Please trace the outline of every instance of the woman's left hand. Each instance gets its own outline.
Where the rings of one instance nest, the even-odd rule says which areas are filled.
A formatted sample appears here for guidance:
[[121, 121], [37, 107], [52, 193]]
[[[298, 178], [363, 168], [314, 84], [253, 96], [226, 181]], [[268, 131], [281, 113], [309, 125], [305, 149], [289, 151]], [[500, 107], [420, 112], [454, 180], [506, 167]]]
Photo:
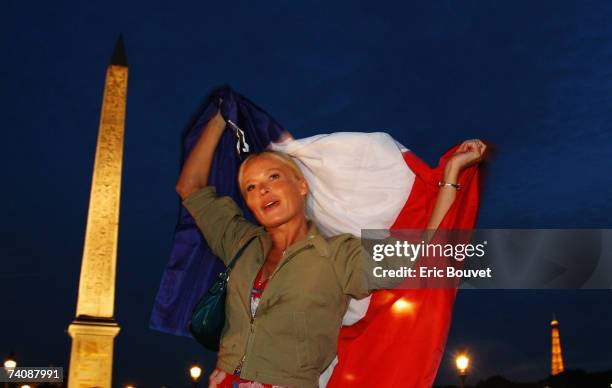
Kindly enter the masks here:
[[214, 370], [209, 377], [209, 383], [208, 388], [217, 388], [219, 384], [221, 384], [227, 375], [227, 373], [222, 370], [215, 368]]
[[487, 146], [479, 139], [471, 139], [463, 142], [458, 148], [454, 154], [453, 153], [447, 163], [447, 167], [459, 171], [483, 160]]

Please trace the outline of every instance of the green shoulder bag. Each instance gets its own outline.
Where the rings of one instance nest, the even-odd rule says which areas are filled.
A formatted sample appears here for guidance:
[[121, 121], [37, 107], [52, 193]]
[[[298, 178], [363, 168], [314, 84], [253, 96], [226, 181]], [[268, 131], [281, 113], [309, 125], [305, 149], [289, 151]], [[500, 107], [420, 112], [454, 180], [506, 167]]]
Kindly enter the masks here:
[[220, 342], [221, 335], [225, 322], [225, 307], [228, 281], [229, 275], [237, 260], [246, 248], [255, 237], [255, 236], [242, 246], [229, 263], [225, 271], [220, 273], [216, 281], [202, 297], [194, 309], [189, 325], [190, 332], [198, 342], [211, 351], [218, 351]]

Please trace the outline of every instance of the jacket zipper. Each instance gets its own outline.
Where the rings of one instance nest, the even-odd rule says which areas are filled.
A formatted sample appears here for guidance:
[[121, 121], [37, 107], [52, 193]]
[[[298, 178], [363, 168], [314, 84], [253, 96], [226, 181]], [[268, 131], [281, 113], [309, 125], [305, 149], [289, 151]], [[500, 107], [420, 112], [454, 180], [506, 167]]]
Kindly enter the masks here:
[[[268, 279], [268, 284], [261, 294], [260, 301], [258, 305], [262, 302], [267, 288], [272, 279], [281, 268], [288, 260], [288, 258], [284, 258], [271, 275]], [[250, 319], [250, 331], [249, 336], [247, 339], [247, 347], [252, 334], [254, 333], [254, 327], [255, 321], [260, 310], [258, 307], [254, 315]], [[234, 374], [240, 375], [242, 370], [245, 365], [246, 357], [246, 348], [242, 357], [234, 371]], [[296, 253], [304, 249], [313, 245], [310, 241], [303, 246], [298, 249], [292, 253], [291, 257], [294, 257]], [[256, 273], [255, 278], [251, 282], [251, 289], [257, 275]], [[249, 307], [250, 305], [250, 295], [249, 298]], [[283, 256], [286, 254], [283, 252]]]
[[[246, 350], [245, 352], [234, 371], [234, 375], [239, 375], [241, 371], [244, 361], [246, 357]], [[249, 235], [244, 239], [248, 241], [239, 247], [237, 251], [239, 251], [245, 245], [249, 243], [250, 243], [251, 237], [253, 237], [257, 235], [257, 233], [254, 233], [253, 236]], [[253, 322], [253, 318], [251, 318], [251, 325]], [[250, 297], [249, 299], [249, 307], [250, 305]], [[254, 278], [253, 281], [254, 283]]]

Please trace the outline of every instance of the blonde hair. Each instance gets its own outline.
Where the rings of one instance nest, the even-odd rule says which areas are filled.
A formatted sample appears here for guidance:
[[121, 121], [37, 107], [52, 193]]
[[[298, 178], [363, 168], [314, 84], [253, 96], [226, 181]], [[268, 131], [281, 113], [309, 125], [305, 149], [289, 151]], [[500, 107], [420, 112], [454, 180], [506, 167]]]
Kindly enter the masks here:
[[238, 173], [238, 180], [239, 188], [244, 197], [245, 189], [242, 184], [244, 172], [245, 167], [249, 161], [259, 157], [268, 156], [280, 162], [291, 170], [295, 176], [298, 180], [304, 179], [304, 176], [294, 159], [287, 154], [277, 151], [269, 150], [265, 150], [260, 152], [251, 154], [244, 160], [240, 166]]

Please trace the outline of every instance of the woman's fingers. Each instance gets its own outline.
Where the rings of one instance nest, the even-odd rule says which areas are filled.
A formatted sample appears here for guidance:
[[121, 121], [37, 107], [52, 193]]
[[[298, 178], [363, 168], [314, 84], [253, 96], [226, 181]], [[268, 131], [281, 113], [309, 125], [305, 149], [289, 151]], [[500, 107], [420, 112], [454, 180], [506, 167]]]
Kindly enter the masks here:
[[480, 140], [478, 139], [475, 140], [475, 145], [478, 153], [479, 155], [479, 160], [481, 159], [485, 152], [486, 148], [486, 144]]
[[480, 154], [480, 159], [482, 160], [484, 157], [487, 147], [485, 143], [481, 141], [479, 141], [480, 149], [481, 153]]
[[215, 368], [215, 369], [211, 374], [209, 378], [209, 388], [217, 388], [220, 383], [224, 380], [226, 376], [226, 372], [223, 371], [217, 368]]
[[486, 144], [479, 139], [470, 139], [463, 142], [457, 149], [450, 161], [461, 169], [468, 167], [483, 160], [486, 149]]
[[480, 158], [481, 157], [482, 157], [486, 149], [486, 144], [479, 139], [471, 139], [463, 142], [461, 146], [459, 147], [458, 151], [465, 152], [465, 151], [472, 152], [476, 152]]
[[217, 388], [216, 378], [216, 374], [217, 376], [219, 370], [217, 369], [215, 369], [211, 374], [209, 377], [209, 383], [208, 388]]

